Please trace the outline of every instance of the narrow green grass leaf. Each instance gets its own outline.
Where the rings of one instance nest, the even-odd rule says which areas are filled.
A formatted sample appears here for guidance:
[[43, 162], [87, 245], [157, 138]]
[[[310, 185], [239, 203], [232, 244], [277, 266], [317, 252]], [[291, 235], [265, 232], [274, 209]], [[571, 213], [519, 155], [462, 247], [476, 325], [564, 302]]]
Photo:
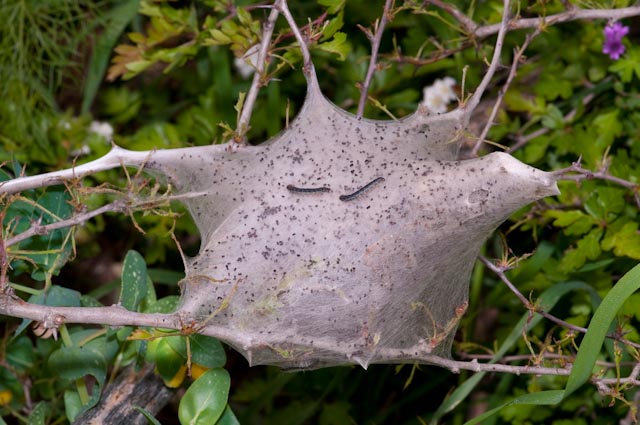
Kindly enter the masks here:
[[472, 425], [478, 423], [496, 414], [503, 408], [510, 405], [519, 404], [550, 405], [559, 403], [574, 392], [590, 379], [596, 361], [611, 323], [621, 306], [636, 290], [640, 289], [640, 263], [622, 277], [605, 297], [596, 311], [590, 323], [586, 334], [582, 341], [566, 386], [564, 390], [545, 391], [523, 395], [501, 405], [465, 423], [465, 425]]
[[139, 7], [139, 0], [130, 0], [124, 2], [110, 11], [106, 17], [106, 23], [104, 27], [104, 32], [98, 39], [93, 50], [86, 78], [81, 109], [81, 113], [84, 114], [88, 112], [92, 104], [101, 83], [104, 77], [112, 51], [119, 38], [126, 27], [136, 15]]
[[623, 276], [608, 293], [595, 313], [589, 325], [588, 330], [580, 345], [580, 347], [565, 389], [565, 398], [571, 394], [582, 385], [589, 380], [598, 355], [610, 326], [618, 311], [624, 303], [634, 292], [640, 288], [640, 263]]
[[[480, 381], [485, 376], [486, 372], [480, 372], [475, 374], [462, 384], [442, 403], [434, 414], [430, 422], [431, 425], [435, 425], [439, 419], [457, 407], [473, 390]], [[543, 310], [548, 311], [552, 309], [560, 299], [570, 291], [579, 290], [584, 290], [590, 292], [593, 298], [598, 296], [594, 289], [590, 286], [583, 282], [572, 281], [568, 282], [559, 283], [549, 288], [541, 294], [538, 300], [538, 304]], [[516, 343], [522, 336], [522, 332], [525, 326], [530, 329], [536, 326], [542, 319], [542, 315], [536, 314], [530, 319], [529, 312], [525, 312], [521, 318], [504, 341], [499, 349], [489, 363], [495, 363], [507, 353]]]
[[153, 425], [161, 425], [161, 422], [157, 419], [148, 411], [142, 407], [138, 405], [133, 405], [132, 407], [138, 411], [147, 419], [147, 423]]
[[472, 425], [480, 423], [486, 419], [496, 414], [505, 407], [512, 405], [523, 404], [546, 405], [551, 405], [556, 404], [562, 401], [564, 392], [563, 390], [553, 390], [549, 391], [545, 391], [526, 394], [511, 400], [472, 419], [466, 422], [464, 425]]

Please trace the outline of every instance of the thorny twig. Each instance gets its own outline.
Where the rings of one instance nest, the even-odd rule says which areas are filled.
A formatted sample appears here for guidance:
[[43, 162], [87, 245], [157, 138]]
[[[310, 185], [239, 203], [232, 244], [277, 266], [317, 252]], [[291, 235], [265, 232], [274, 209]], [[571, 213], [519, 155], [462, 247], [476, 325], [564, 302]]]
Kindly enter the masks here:
[[[180, 330], [184, 328], [184, 323], [191, 323], [194, 318], [184, 317], [177, 313], [170, 314], [142, 313], [127, 310], [117, 305], [106, 307], [60, 307], [31, 304], [15, 298], [7, 294], [0, 293], [0, 314], [34, 320], [44, 323], [47, 328], [58, 327], [66, 323], [97, 324], [111, 326], [142, 326]], [[497, 364], [481, 363], [476, 360], [468, 361], [460, 361], [428, 354], [424, 354], [420, 359], [422, 362], [447, 368], [456, 374], [463, 370], [513, 373], [516, 374], [555, 375], [569, 375], [571, 369], [565, 368], [530, 366], [520, 366]], [[235, 330], [208, 324], [203, 330], [204, 334], [225, 340], [238, 340], [239, 336]], [[258, 334], [254, 335], [244, 332], [245, 345], [249, 347], [254, 340], [264, 340], [268, 344], [277, 345], [285, 342], [274, 337], [273, 341], [265, 340], [264, 335]], [[391, 359], [402, 361], [408, 354], [403, 350], [387, 350], [379, 353], [384, 357]], [[321, 349], [326, 348], [336, 351], [335, 342], [327, 342], [317, 341], [316, 348]], [[415, 362], [415, 357], [407, 360]], [[351, 354], [346, 350], [345, 355]]]
[[[526, 145], [530, 141], [549, 132], [551, 130], [547, 127], [543, 127], [526, 135], [520, 135], [516, 137], [516, 142], [513, 146], [509, 147], [506, 151], [508, 153], [512, 153]], [[575, 108], [572, 110], [563, 117], [563, 122], [571, 121], [579, 109]], [[592, 92], [583, 98], [581, 104], [585, 107], [595, 96]]]
[[390, 17], [390, 11], [395, 0], [386, 0], [385, 3], [382, 15], [374, 24], [374, 31], [373, 35], [369, 30], [365, 32], [371, 44], [371, 55], [366, 75], [364, 80], [360, 88], [361, 92], [357, 112], [357, 117], [362, 117], [364, 112], [366, 101], [368, 97], [368, 91], [375, 71], [377, 66], [378, 53], [383, 34], [386, 24]]
[[488, 133], [494, 124], [494, 121], [503, 99], [517, 73], [517, 68], [520, 63], [522, 56], [533, 38], [534, 38], [541, 32], [537, 30], [527, 35], [524, 42], [520, 48], [514, 51], [514, 58], [507, 79], [500, 89], [498, 95], [486, 124], [483, 129], [471, 152], [471, 156], [473, 157], [477, 156], [480, 147], [486, 138]]
[[464, 31], [467, 35], [471, 35], [475, 33], [479, 26], [478, 24], [457, 8], [452, 4], [444, 1], [438, 0], [425, 0], [423, 5], [431, 4], [445, 11], [454, 17], [462, 27]]
[[500, 58], [504, 41], [509, 25], [509, 21], [511, 1], [509, 0], [503, 0], [503, 13], [495, 45], [491, 62], [483, 78], [473, 94], [461, 107], [467, 111], [471, 111], [475, 110], [494, 75], [500, 63]]
[[[572, 362], [576, 359], [574, 355], [567, 355], [545, 352], [539, 356], [544, 359], [567, 362]], [[526, 361], [531, 361], [531, 355], [527, 354], [520, 354], [518, 355], [505, 356], [500, 359], [500, 363], [504, 364], [508, 363]], [[494, 356], [493, 354], [471, 354], [463, 352], [460, 352], [456, 354], [463, 359], [492, 360]], [[638, 365], [636, 362], [622, 362], [618, 364], [612, 362], [597, 360], [596, 365], [608, 368], [614, 368], [619, 366], [630, 367]]]
[[[514, 30], [532, 28], [545, 28], [556, 24], [568, 22], [576, 20], [584, 20], [603, 19], [609, 21], [614, 21], [640, 14], [640, 5], [631, 7], [616, 9], [585, 9], [575, 8], [549, 16], [533, 18], [521, 18], [510, 23], [510, 30]], [[478, 39], [482, 39], [499, 31], [501, 27], [497, 24], [493, 24], [478, 28], [474, 35]]]
[[608, 173], [608, 165], [607, 160], [603, 161], [603, 165], [600, 170], [594, 171], [586, 169], [581, 166], [581, 159], [579, 159], [570, 166], [553, 172], [561, 180], [569, 180], [579, 182], [583, 180], [599, 179], [609, 181], [626, 188], [632, 191], [637, 206], [640, 208], [640, 184], [636, 183], [614, 176]]
[[[480, 26], [476, 24], [461, 11], [451, 4], [432, 0], [427, 2], [440, 8], [454, 17], [460, 24], [464, 33], [469, 38], [455, 47], [434, 52], [434, 56], [425, 58], [403, 56], [398, 54], [386, 55], [386, 59], [399, 63], [407, 63], [417, 66], [421, 66], [434, 63], [453, 54], [465, 49], [486, 38], [498, 32], [502, 24], [495, 24]], [[509, 23], [509, 31], [534, 28], [543, 29], [555, 24], [579, 20], [591, 20], [595, 19], [616, 20], [640, 15], [640, 6], [634, 6], [620, 9], [584, 9], [576, 8], [545, 17], [515, 19]], [[473, 27], [473, 31], [468, 30]]]
[[[545, 311], [528, 300], [514, 285], [505, 274], [506, 269], [495, 264], [482, 256], [478, 256], [479, 260], [488, 268], [497, 275], [504, 284], [511, 290], [527, 309], [533, 313], [537, 313], [549, 320], [561, 326], [574, 331], [582, 333], [586, 333], [587, 329], [583, 327], [577, 326], [563, 320]], [[640, 344], [628, 340], [618, 335], [613, 334], [606, 337], [636, 348], [640, 348]]]
[[75, 215], [67, 219], [57, 221], [47, 225], [43, 225], [36, 221], [32, 222], [30, 228], [15, 236], [7, 239], [4, 243], [4, 248], [7, 248], [33, 236], [40, 235], [44, 235], [56, 230], [82, 224], [94, 217], [109, 212], [132, 212], [137, 209], [145, 209], [152, 208], [154, 205], [171, 201], [177, 201], [189, 197], [201, 195], [200, 193], [191, 193], [182, 195], [164, 195], [155, 199], [144, 200], [139, 202], [132, 202], [126, 199], [120, 199], [90, 211], [85, 211]]
[[264, 75], [263, 74], [266, 69], [267, 58], [268, 52], [276, 21], [279, 15], [279, 10], [276, 8], [272, 8], [263, 28], [262, 38], [252, 82], [243, 104], [242, 110], [237, 125], [237, 137], [240, 137], [236, 141], [243, 144], [246, 143], [246, 133], [248, 132], [251, 115], [260, 89], [264, 83], [262, 80]]
[[296, 23], [294, 18], [290, 11], [286, 0], [276, 0], [273, 7], [283, 14], [298, 43], [303, 59], [303, 72], [308, 81], [310, 80], [310, 76], [314, 73], [313, 65], [311, 61], [311, 56], [305, 39]]
[[[6, 294], [0, 294], [0, 314], [36, 320], [55, 326], [65, 323], [91, 323], [116, 326], [123, 325], [146, 326], [181, 329], [189, 319], [176, 314], [153, 314], [132, 312], [117, 306], [97, 308], [78, 308], [46, 306], [30, 304]], [[430, 3], [452, 14], [466, 31], [473, 28], [469, 37], [473, 39], [481, 39], [498, 32], [498, 38], [489, 70], [476, 91], [465, 107], [471, 109], [475, 108], [499, 64], [500, 50], [507, 30], [529, 28], [542, 28], [551, 24], [580, 19], [619, 19], [640, 14], [640, 7], [608, 10], [588, 10], [576, 9], [542, 18], [520, 19], [508, 22], [509, 0], [505, 1], [502, 23], [480, 27], [452, 6], [438, 0], [431, 0]], [[99, 171], [126, 165], [144, 164], [148, 156], [115, 148], [106, 157], [89, 165], [76, 167], [70, 171], [52, 173], [0, 184], [0, 192], [12, 193], [31, 188], [56, 184], [66, 179], [77, 178]], [[285, 16], [300, 47], [304, 61], [305, 75], [313, 71], [308, 47], [288, 8], [286, 0], [276, 0], [264, 29], [257, 71], [238, 122], [239, 131], [244, 132], [248, 125], [256, 94], [260, 86], [266, 60], [274, 23], [280, 12]], [[516, 374], [527, 373], [543, 375], [569, 375], [570, 368], [549, 368], [534, 366], [521, 366], [481, 363], [476, 360], [464, 362], [425, 354], [423, 361], [444, 367], [456, 372], [462, 370], [503, 372]], [[591, 172], [575, 164], [557, 173], [569, 180], [600, 178], [611, 181], [633, 190], [639, 207], [638, 185], [610, 175], [605, 171]], [[503, 270], [481, 257], [483, 262], [499, 276], [528, 308], [559, 324], [581, 332], [586, 329], [571, 325], [535, 307], [507, 279]], [[392, 2], [387, 0], [384, 13], [376, 30], [372, 50], [370, 65], [371, 75], [374, 71], [386, 16]], [[208, 325], [206, 329], [207, 334], [223, 339], [234, 340], [238, 339], [235, 331]], [[613, 381], [602, 379], [598, 381], [604, 385], [625, 382], [638, 384], [638, 366], [629, 377]], [[83, 213], [67, 221], [67, 225], [78, 224], [99, 213], [100, 209]], [[64, 222], [34, 227], [33, 233], [54, 230]], [[361, 98], [365, 98], [371, 79], [368, 72]], [[403, 353], [389, 352], [389, 358], [399, 358]], [[18, 242], [19, 235], [7, 242], [6, 246]], [[637, 347], [639, 346], [623, 339], [615, 338], [623, 342]], [[257, 336], [247, 335], [247, 345], [250, 345], [250, 339]], [[333, 342], [329, 348], [336, 349]]]
[[8, 239], [5, 244], [6, 249], [7, 248], [33, 236], [47, 234], [55, 230], [61, 229], [81, 224], [92, 218], [107, 212], [122, 212], [126, 210], [126, 203], [122, 200], [118, 200], [91, 211], [85, 212], [75, 215], [71, 218], [59, 221], [46, 225], [42, 225], [38, 222], [34, 221], [28, 229], [17, 235]]

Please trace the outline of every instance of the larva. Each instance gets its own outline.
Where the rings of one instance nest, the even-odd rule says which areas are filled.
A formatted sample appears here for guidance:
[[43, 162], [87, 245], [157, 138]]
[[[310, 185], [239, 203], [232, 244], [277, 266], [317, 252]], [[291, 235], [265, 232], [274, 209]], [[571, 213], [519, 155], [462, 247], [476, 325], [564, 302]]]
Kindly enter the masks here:
[[378, 177], [366, 185], [354, 192], [350, 194], [346, 195], [342, 195], [338, 198], [342, 201], [351, 201], [370, 189], [370, 188], [376, 184], [385, 180], [383, 177]]
[[286, 187], [289, 191], [297, 193], [314, 193], [327, 192], [331, 192], [331, 190], [329, 187], [307, 188], [301, 188], [291, 185], [287, 185]]

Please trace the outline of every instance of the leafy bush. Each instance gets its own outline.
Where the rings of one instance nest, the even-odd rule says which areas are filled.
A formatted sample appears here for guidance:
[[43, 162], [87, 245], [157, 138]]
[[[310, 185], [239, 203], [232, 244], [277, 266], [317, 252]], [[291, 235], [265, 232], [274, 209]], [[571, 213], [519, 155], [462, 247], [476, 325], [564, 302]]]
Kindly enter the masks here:
[[[293, 423], [426, 423], [446, 415], [445, 423], [462, 423], [517, 397], [535, 404], [511, 404], [483, 423], [607, 423], [636, 420], [638, 391], [629, 377], [638, 365], [639, 294], [631, 295], [638, 281], [636, 265], [640, 257], [639, 209], [640, 117], [637, 111], [640, 49], [625, 39], [626, 52], [616, 61], [602, 53], [604, 21], [577, 21], [539, 27], [543, 31], [532, 39], [488, 134], [483, 150], [505, 149], [523, 162], [545, 170], [570, 169], [558, 195], [520, 210], [487, 241], [482, 256], [498, 260], [477, 263], [472, 278], [469, 306], [456, 337], [454, 358], [508, 360], [515, 364], [563, 369], [574, 361], [575, 376], [452, 373], [426, 365], [372, 366], [367, 371], [345, 367], [290, 374], [269, 367], [247, 368], [245, 360], [216, 340], [196, 334], [197, 324], [186, 323], [182, 331], [61, 325], [59, 332], [36, 322], [33, 327], [38, 339], [27, 330], [30, 323], [3, 317], [5, 336], [0, 344], [0, 412], [7, 422], [56, 423], [72, 420], [97, 402], [103, 389], [122, 368], [151, 362], [168, 387], [189, 387], [166, 422], [200, 420], [207, 423]], [[269, 63], [248, 129], [236, 123], [252, 82], [240, 73], [260, 39], [268, 11], [260, 5], [210, 0], [196, 2], [67, 0], [52, 2], [7, 2], [0, 6], [0, 16], [13, 23], [0, 30], [0, 75], [2, 79], [0, 111], [0, 161], [5, 161], [2, 181], [26, 172], [50, 171], [100, 157], [110, 149], [108, 137], [100, 136], [98, 122], [109, 122], [116, 145], [135, 150], [205, 145], [233, 139], [258, 144], [282, 130], [302, 105], [307, 86], [300, 72], [302, 57], [288, 24], [278, 19]], [[152, 178], [112, 169], [61, 189], [29, 190], [14, 198], [2, 197], [3, 243], [8, 243], [1, 277], [20, 298], [47, 306], [100, 306], [118, 302], [127, 310], [151, 313], [171, 312], [178, 301], [181, 255], [197, 252], [196, 228], [182, 207], [161, 197], [167, 188]], [[364, 117], [381, 119], [402, 118], [420, 107], [424, 88], [439, 78], [454, 77], [460, 99], [480, 83], [495, 39], [476, 37], [443, 4], [408, 1], [395, 5], [382, 40]], [[356, 113], [375, 27], [383, 9], [382, 2], [320, 0], [289, 5], [306, 38], [324, 94], [341, 107]], [[11, 239], [33, 228], [77, 215], [123, 199], [150, 199], [158, 202], [121, 208], [128, 214], [98, 215], [82, 227], [59, 229], [11, 244]], [[449, 2], [480, 25], [499, 22], [502, 11], [500, 2]], [[501, 68], [468, 131], [476, 136], [482, 130], [510, 72]], [[564, 12], [564, 2], [543, 1], [517, 6], [521, 19]], [[517, 49], [534, 29], [510, 31], [503, 52], [503, 63], [510, 64]], [[602, 385], [574, 386], [592, 373]], [[500, 278], [513, 283], [526, 300], [525, 306]], [[558, 324], [535, 313], [541, 310], [565, 321]], [[465, 152], [473, 150], [478, 138], [470, 136]], [[577, 330], [588, 327], [591, 333], [585, 337]], [[559, 390], [571, 389], [563, 401]], [[600, 350], [605, 333], [612, 335]]]

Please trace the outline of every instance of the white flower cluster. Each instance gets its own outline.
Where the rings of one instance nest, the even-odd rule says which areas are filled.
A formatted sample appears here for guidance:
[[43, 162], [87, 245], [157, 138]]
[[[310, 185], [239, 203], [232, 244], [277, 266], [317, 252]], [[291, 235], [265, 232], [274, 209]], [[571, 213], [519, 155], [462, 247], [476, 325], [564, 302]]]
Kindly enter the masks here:
[[259, 49], [260, 45], [257, 44], [250, 47], [243, 56], [242, 58], [235, 58], [234, 65], [236, 69], [242, 78], [246, 79], [252, 75], [256, 68], [257, 64]]
[[111, 141], [113, 136], [114, 130], [110, 124], [105, 122], [93, 121], [89, 127], [89, 131], [98, 135], [101, 136], [108, 141]]
[[[105, 122], [96, 121], [92, 121], [88, 131], [101, 137], [107, 142], [111, 142], [114, 133], [114, 129], [109, 123]], [[80, 148], [75, 150], [71, 151], [71, 155], [74, 157], [87, 155], [91, 153], [91, 147], [85, 142]], [[70, 124], [65, 122], [63, 125], [65, 129], [70, 129]]]
[[423, 91], [423, 99], [422, 103], [430, 113], [438, 114], [447, 112], [447, 107], [449, 103], [458, 99], [453, 89], [456, 84], [456, 80], [451, 77], [446, 77], [442, 79], [436, 79], [432, 85], [424, 88]]

